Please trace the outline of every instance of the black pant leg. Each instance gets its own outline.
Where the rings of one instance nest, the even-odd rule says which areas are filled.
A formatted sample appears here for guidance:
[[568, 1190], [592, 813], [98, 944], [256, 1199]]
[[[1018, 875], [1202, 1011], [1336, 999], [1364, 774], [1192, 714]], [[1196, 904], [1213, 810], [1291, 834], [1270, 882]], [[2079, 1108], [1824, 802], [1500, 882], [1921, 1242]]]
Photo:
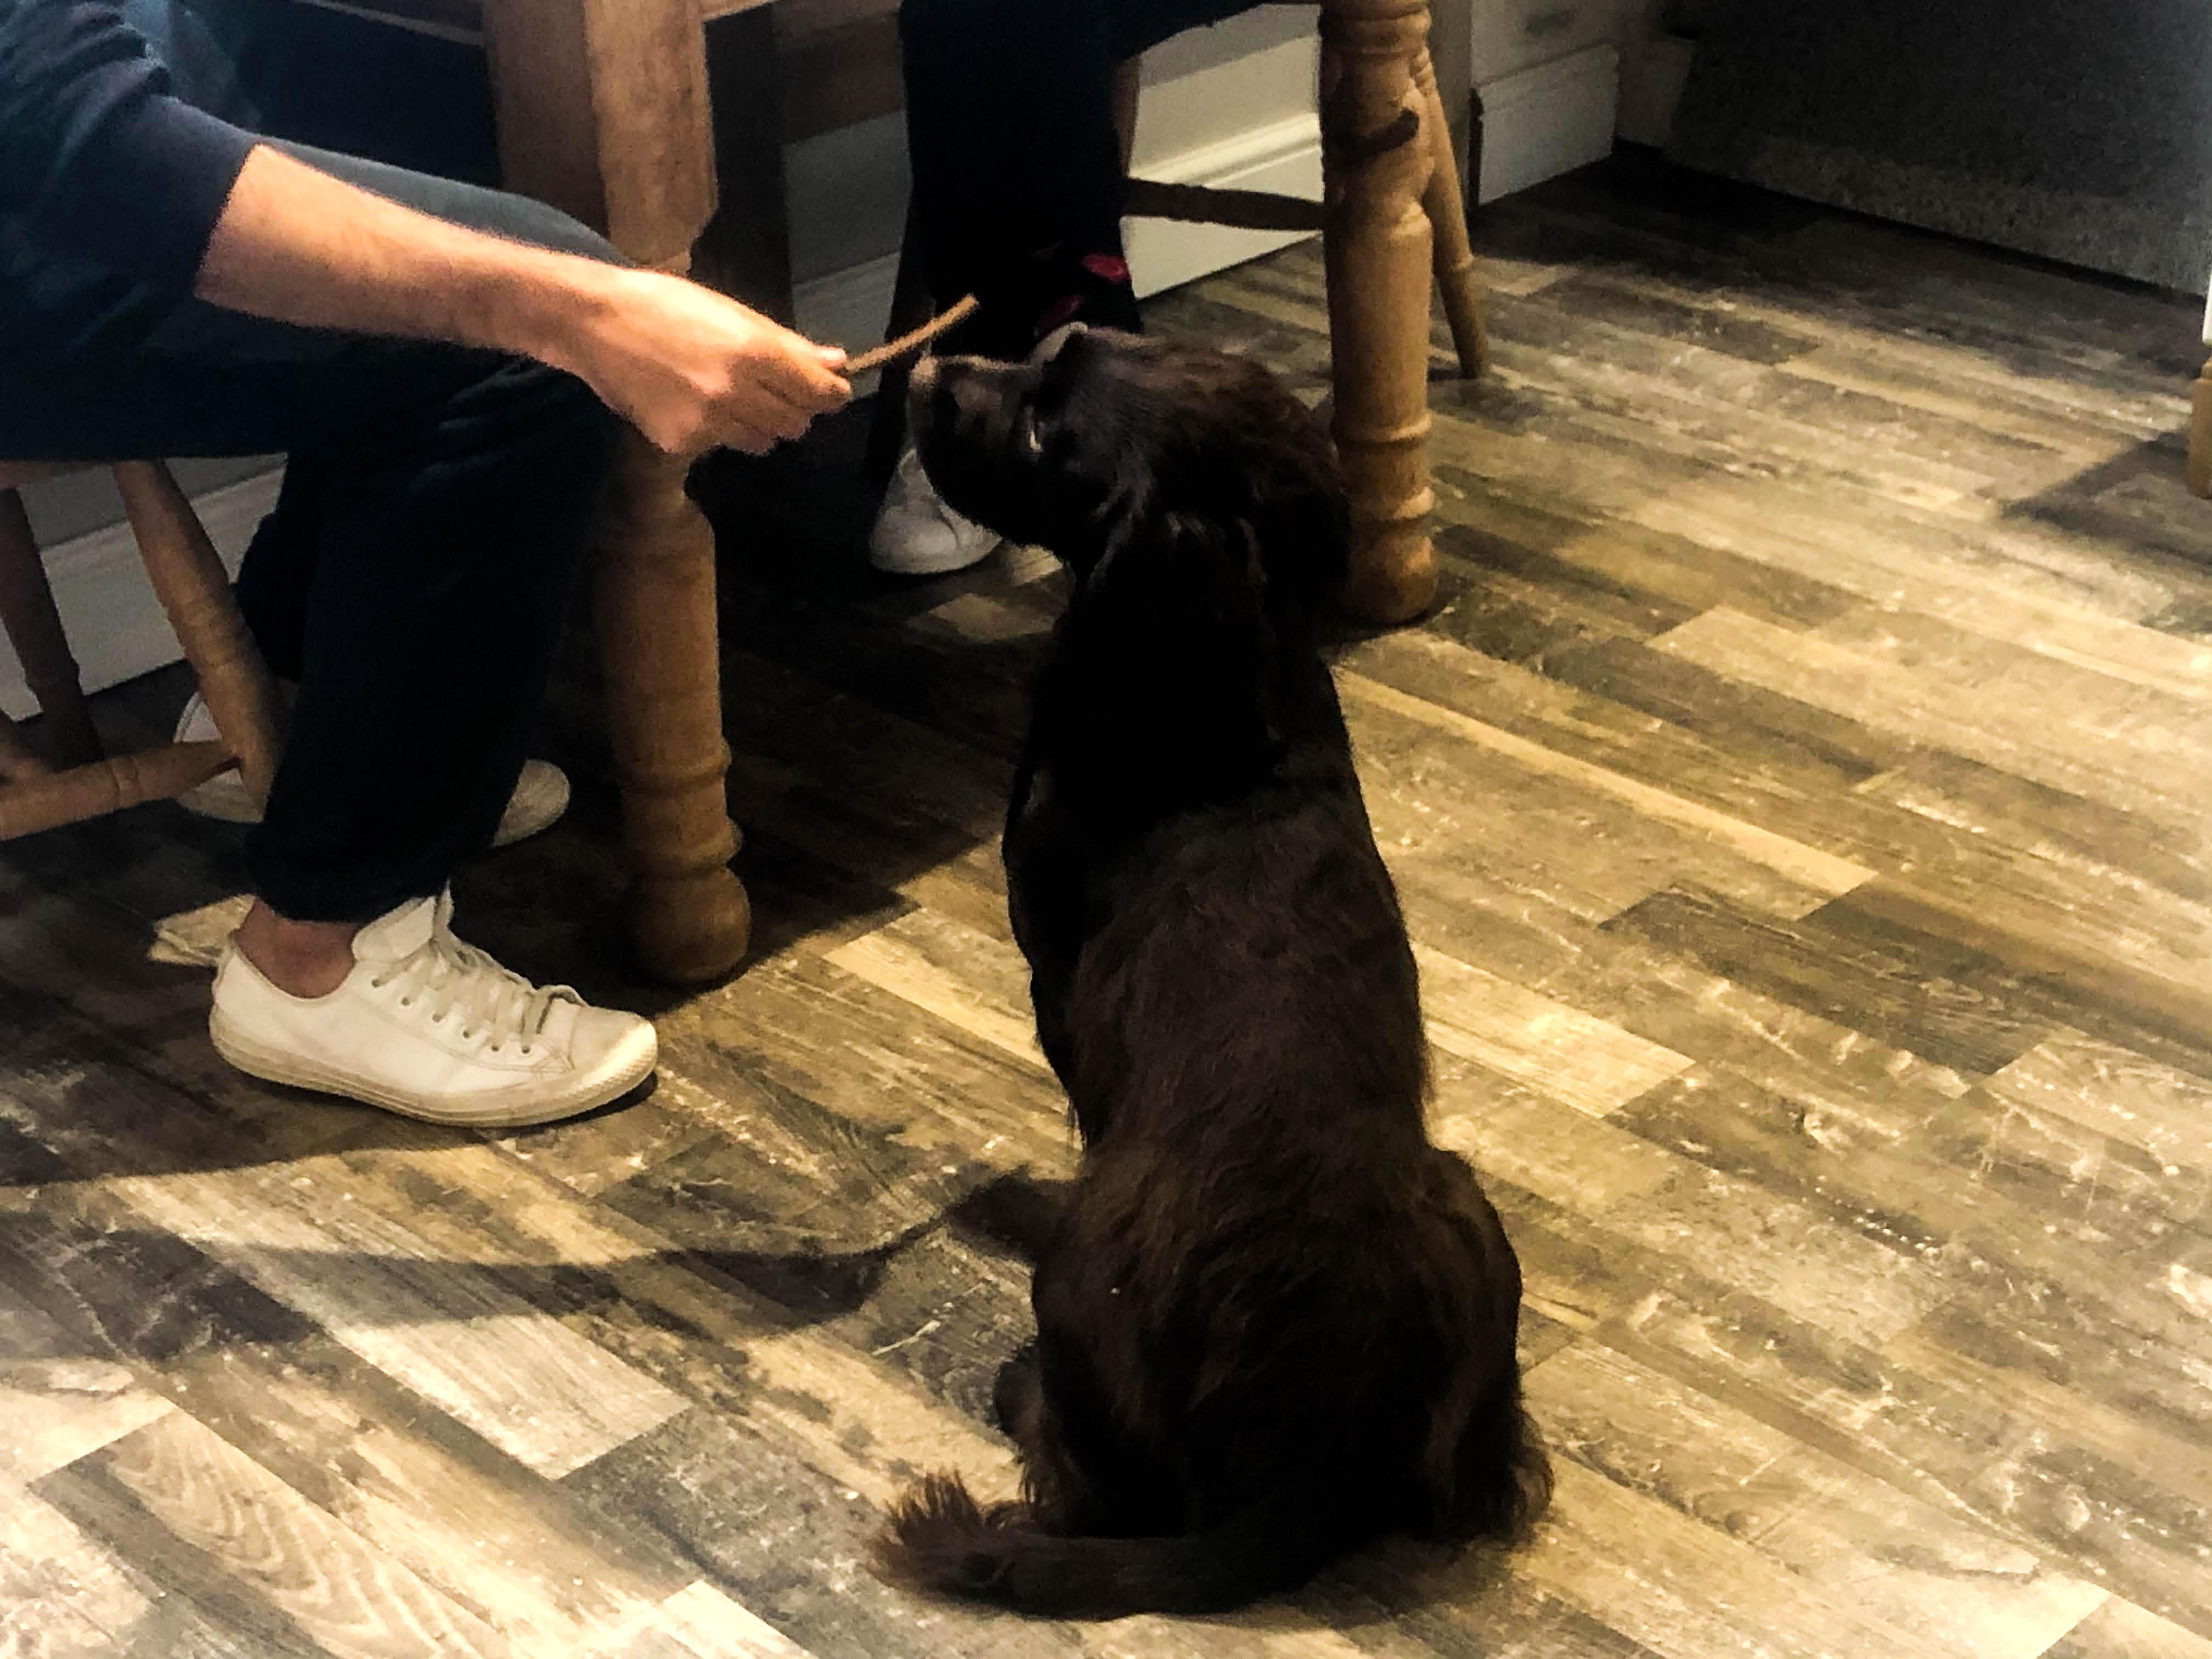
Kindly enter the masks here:
[[911, 165], [927, 276], [933, 293], [945, 300], [972, 291], [983, 298], [986, 315], [963, 345], [1005, 356], [1026, 349], [1036, 308], [1063, 273], [1037, 274], [1038, 258], [1059, 251], [1065, 266], [1090, 253], [1120, 258], [1122, 174], [1113, 107], [1113, 77], [1121, 62], [1179, 33], [1250, 9], [1254, 0], [902, 0], [900, 14]]
[[444, 885], [459, 863], [487, 845], [520, 770], [614, 452], [618, 425], [580, 382], [532, 364], [491, 360], [465, 385], [446, 394], [402, 440], [358, 453], [321, 454], [321, 502], [301, 635], [300, 695], [264, 820], [248, 839], [248, 860], [257, 892], [280, 913], [300, 920], [364, 921]]

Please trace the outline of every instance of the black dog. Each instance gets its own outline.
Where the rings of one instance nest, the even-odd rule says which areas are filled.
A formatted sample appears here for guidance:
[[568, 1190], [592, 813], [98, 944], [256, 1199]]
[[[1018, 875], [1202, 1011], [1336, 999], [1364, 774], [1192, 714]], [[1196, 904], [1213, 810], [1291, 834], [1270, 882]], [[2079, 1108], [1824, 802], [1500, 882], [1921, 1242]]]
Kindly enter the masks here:
[[1014, 931], [1030, 963], [1040, 1039], [1071, 1099], [1085, 1150], [1069, 1200], [1036, 1265], [1036, 1348], [1001, 1375], [999, 1410], [1024, 1459], [1026, 1501], [980, 1508], [954, 1475], [928, 1480], [897, 1507], [878, 1559], [892, 1577], [1049, 1615], [1220, 1610], [1298, 1584], [1340, 1553], [1385, 1532], [1513, 1534], [1549, 1497], [1549, 1465], [1522, 1413], [1516, 1351], [1519, 1264], [1468, 1165], [1426, 1138], [1426, 1052], [1416, 970], [1394, 886], [1374, 844], [1333, 686], [1312, 628], [1346, 569], [1348, 512], [1331, 449], [1302, 405], [1252, 362], [1097, 331], [1069, 332], [1022, 364], [942, 359], [915, 374], [911, 416], [925, 468], [951, 507], [1012, 538], [1055, 550], [1078, 581], [1040, 683], [1004, 843]]

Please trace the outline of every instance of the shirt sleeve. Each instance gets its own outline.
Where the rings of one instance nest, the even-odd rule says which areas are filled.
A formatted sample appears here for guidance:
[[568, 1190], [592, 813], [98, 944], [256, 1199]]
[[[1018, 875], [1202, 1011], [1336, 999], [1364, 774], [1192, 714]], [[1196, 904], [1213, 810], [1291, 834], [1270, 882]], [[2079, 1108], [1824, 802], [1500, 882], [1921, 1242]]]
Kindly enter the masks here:
[[171, 96], [167, 74], [110, 0], [0, 0], [0, 213], [17, 218], [34, 240], [179, 292], [188, 289], [255, 137]]

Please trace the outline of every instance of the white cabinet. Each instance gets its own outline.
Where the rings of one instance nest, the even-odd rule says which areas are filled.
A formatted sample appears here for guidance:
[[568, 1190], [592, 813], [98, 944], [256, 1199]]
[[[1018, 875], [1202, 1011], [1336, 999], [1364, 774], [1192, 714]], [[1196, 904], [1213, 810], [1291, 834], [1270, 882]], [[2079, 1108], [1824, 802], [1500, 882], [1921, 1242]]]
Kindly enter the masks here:
[[1624, 7], [1621, 0], [1472, 0], [1471, 82], [1479, 86], [1516, 71], [1553, 61], [1597, 43], [1616, 40]]

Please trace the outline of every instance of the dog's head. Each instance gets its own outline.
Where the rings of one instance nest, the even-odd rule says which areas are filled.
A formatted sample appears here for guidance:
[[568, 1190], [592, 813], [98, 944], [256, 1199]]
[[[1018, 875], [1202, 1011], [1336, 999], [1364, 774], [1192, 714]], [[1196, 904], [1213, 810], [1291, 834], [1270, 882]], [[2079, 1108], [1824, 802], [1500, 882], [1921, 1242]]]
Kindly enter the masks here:
[[924, 467], [950, 506], [1013, 540], [1050, 548], [1077, 574], [1079, 606], [1109, 589], [1223, 612], [1306, 618], [1336, 592], [1348, 557], [1348, 510], [1334, 453], [1315, 419], [1275, 377], [1249, 359], [1076, 325], [1053, 336], [1024, 362], [959, 357], [925, 360], [911, 377], [909, 420]]

